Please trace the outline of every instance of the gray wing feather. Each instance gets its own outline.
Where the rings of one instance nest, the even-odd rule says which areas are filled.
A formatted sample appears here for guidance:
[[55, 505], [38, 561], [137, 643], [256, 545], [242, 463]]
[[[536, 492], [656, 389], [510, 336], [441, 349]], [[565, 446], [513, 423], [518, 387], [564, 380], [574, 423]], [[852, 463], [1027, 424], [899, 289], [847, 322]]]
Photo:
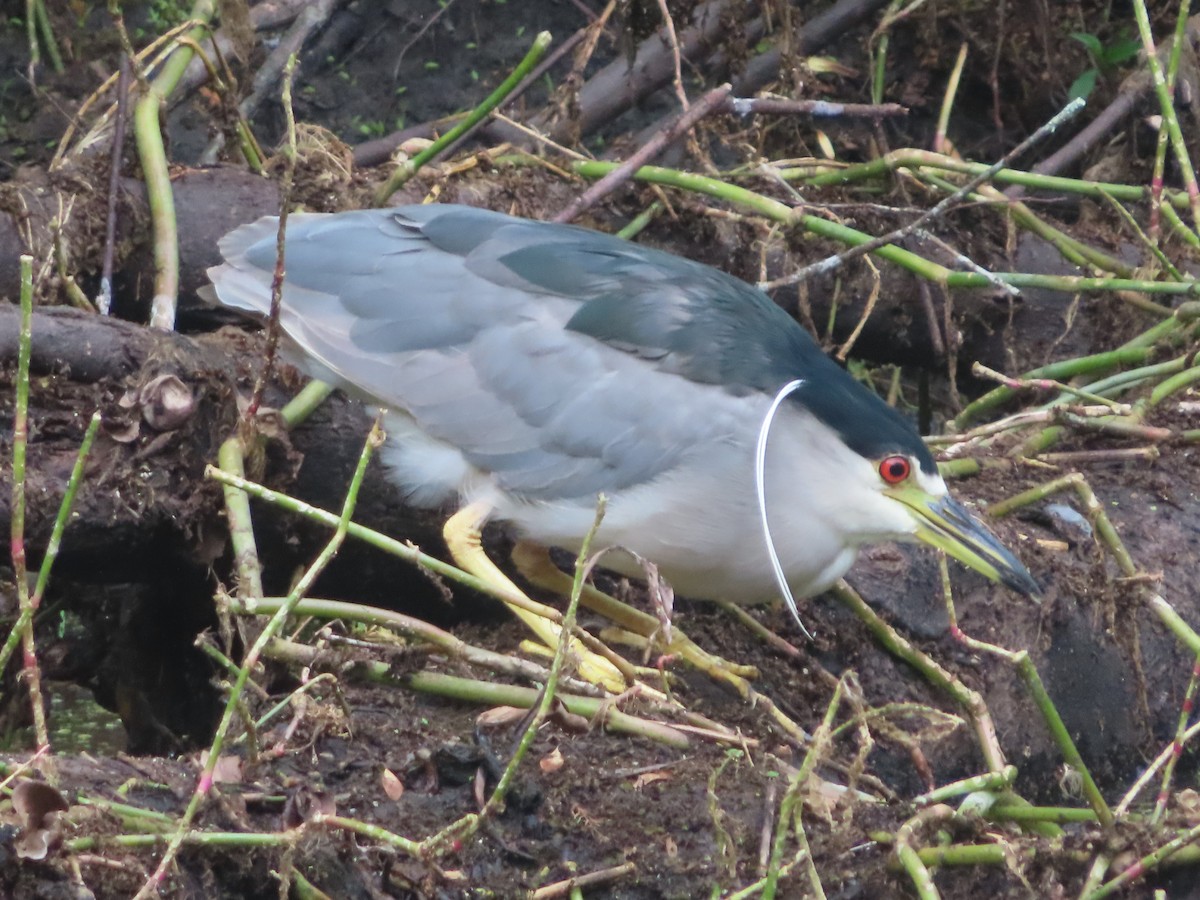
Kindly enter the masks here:
[[[576, 257], [558, 279], [532, 269], [528, 259], [513, 269], [507, 261], [536, 238], [542, 246], [592, 240], [593, 232], [529, 223], [485, 211], [432, 206], [327, 215], [298, 214], [289, 218], [281, 324], [298, 352], [300, 367], [381, 405], [406, 410], [424, 432], [459, 449], [472, 465], [493, 475], [501, 488], [532, 500], [577, 498], [590, 504], [599, 490], [618, 490], [656, 478], [719, 426], [703, 420], [685, 400], [687, 379], [644, 379], [647, 361], [566, 326], [585, 298], [613, 287], [613, 272], [602, 272], [588, 284]], [[209, 273], [224, 304], [263, 314], [268, 310], [275, 255], [275, 219], [267, 219], [234, 231], [220, 242], [226, 262]]]

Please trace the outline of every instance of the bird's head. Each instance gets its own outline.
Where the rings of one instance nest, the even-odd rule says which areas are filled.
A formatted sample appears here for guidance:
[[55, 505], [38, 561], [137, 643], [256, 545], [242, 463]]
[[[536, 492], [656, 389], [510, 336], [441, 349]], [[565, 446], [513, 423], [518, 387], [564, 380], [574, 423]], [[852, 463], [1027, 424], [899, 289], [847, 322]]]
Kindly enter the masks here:
[[873, 486], [890, 511], [889, 520], [903, 522], [904, 534], [939, 549], [968, 567], [1027, 596], [1037, 597], [1040, 591], [1036, 582], [1022, 563], [981, 521], [951, 496], [943, 479], [936, 470], [923, 466], [921, 456], [893, 453], [871, 461]]
[[805, 440], [821, 442], [805, 451], [807, 460], [824, 460], [821, 494], [846, 539], [860, 544], [882, 539], [915, 539], [939, 549], [970, 568], [1027, 596], [1038, 597], [1039, 587], [1026, 568], [981, 521], [951, 496], [931, 453], [909, 420], [850, 378], [844, 371], [822, 360], [812, 366], [813, 375], [792, 394], [792, 400], [829, 429], [822, 437], [820, 429], [807, 428]]

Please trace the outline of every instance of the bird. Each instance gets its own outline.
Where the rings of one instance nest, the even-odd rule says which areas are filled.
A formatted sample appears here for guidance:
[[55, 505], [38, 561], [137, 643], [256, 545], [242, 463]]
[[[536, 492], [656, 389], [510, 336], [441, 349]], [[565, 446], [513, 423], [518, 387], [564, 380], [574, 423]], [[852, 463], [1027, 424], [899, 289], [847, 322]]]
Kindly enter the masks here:
[[[528, 545], [577, 551], [593, 526], [598, 495], [607, 501], [593, 544], [616, 549], [600, 565], [637, 578], [648, 560], [679, 595], [751, 604], [784, 596], [796, 612], [795, 598], [817, 595], [845, 575], [863, 546], [891, 540], [924, 542], [1023, 595], [1037, 597], [1038, 584], [1012, 552], [950, 493], [914, 424], [829, 358], [803, 327], [760, 290], [716, 268], [590, 229], [521, 218], [480, 208], [433, 203], [331, 213], [296, 213], [287, 218], [279, 321], [285, 353], [302, 370], [382, 409], [387, 438], [380, 456], [410, 503], [429, 508], [457, 507], [444, 532], [454, 560], [515, 597], [521, 591], [479, 550], [479, 531], [489, 520], [505, 523]], [[231, 231], [218, 242], [223, 262], [207, 270], [215, 296], [225, 306], [262, 317], [270, 310], [279, 220], [269, 216]]]

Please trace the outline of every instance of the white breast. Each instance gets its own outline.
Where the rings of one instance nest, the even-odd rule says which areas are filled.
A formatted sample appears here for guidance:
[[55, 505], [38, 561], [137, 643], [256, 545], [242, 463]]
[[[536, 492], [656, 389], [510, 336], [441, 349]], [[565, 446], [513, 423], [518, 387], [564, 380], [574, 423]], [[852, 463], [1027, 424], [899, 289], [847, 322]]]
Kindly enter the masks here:
[[[768, 556], [754, 484], [754, 444], [769, 401], [766, 397], [733, 397], [714, 390], [706, 417], [713, 424], [707, 439], [660, 477], [609, 497], [606, 515], [592, 547], [628, 548], [653, 562], [679, 595], [752, 604], [779, 596]], [[785, 405], [775, 420], [767, 445], [765, 480], [768, 519], [779, 558], [793, 593], [800, 598], [826, 589], [850, 568], [862, 543], [911, 535], [912, 519], [897, 503], [880, 495], [874, 464], [850, 452], [833, 431], [796, 405]], [[492, 518], [512, 524], [521, 535], [546, 545], [577, 551], [595, 516], [595, 497], [533, 502], [503, 492], [490, 474], [470, 465], [458, 450], [423, 433], [411, 417], [401, 412], [385, 416], [389, 439], [381, 455], [414, 502], [431, 507], [459, 496], [464, 503], [485, 502], [495, 510]], [[604, 557], [603, 566], [639, 578], [642, 570], [629, 555], [616, 552]]]
[[[754, 485], [754, 445], [766, 403], [740, 398], [728, 398], [743, 408], [741, 428], [703, 446], [664, 476], [612, 498], [593, 547], [627, 547], [654, 563], [677, 593], [690, 597], [752, 603], [777, 597], [778, 591], [768, 557]], [[778, 416], [768, 443], [765, 478], [768, 519], [780, 560], [795, 596], [809, 596], [827, 588], [850, 568], [862, 543], [909, 535], [912, 519], [894, 502], [879, 495], [873, 464], [848, 451], [833, 431], [802, 410], [790, 407]], [[594, 519], [594, 503], [569, 502], [529, 504], [504, 496], [492, 498], [497, 506], [496, 517], [512, 522], [525, 536], [545, 544], [575, 550]], [[627, 554], [612, 553], [601, 564], [636, 578], [642, 570]]]

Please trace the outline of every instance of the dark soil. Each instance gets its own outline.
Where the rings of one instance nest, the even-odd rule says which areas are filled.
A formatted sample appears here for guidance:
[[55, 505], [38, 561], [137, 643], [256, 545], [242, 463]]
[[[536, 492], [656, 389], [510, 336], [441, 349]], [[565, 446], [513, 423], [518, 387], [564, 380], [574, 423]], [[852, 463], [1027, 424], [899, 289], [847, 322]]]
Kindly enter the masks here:
[[[28, 536], [36, 566], [89, 414], [99, 407], [106, 418], [38, 626], [39, 663], [49, 687], [56, 756], [38, 765], [72, 802], [58, 836], [73, 843], [36, 863], [16, 856], [17, 815], [0, 802], [0, 897], [128, 897], [138, 891], [162, 852], [108, 840], [158, 827], [100, 802], [113, 801], [178, 817], [195, 789], [198, 750], [208, 746], [231, 677], [194, 644], [199, 633], [228, 654], [240, 654], [258, 626], [219, 614], [212, 599], [235, 584], [219, 489], [203, 473], [237, 423], [236, 394], [248, 394], [263, 350], [259, 336], [221, 328], [190, 294], [182, 299], [189, 337], [169, 338], [113, 322], [105, 344], [80, 315], [38, 311], [32, 392]], [[734, 731], [726, 741], [691, 732], [685, 750], [559, 715], [539, 730], [502, 813], [440, 855], [417, 859], [375, 837], [309, 824], [270, 846], [188, 842], [162, 891], [170, 897], [279, 897], [281, 872], [298, 874], [331, 897], [516, 897], [561, 880], [632, 862], [633, 868], [585, 894], [629, 898], [726, 896], [761, 878], [789, 779], [810, 752], [770, 711], [676, 661], [647, 659], [672, 672], [671, 690], [688, 709]], [[1114, 805], [1176, 732], [1193, 658], [1143, 601], [1151, 582], [1188, 623], [1200, 623], [1200, 465], [1194, 443], [1163, 442], [1156, 461], [1105, 457], [1078, 465], [1145, 578], [1125, 579], [1088, 530], [1083, 503], [1064, 493], [994, 525], [1045, 588], [1039, 605], [952, 565], [958, 624], [973, 639], [1028, 652], [1102, 793]], [[257, 732], [257, 759], [242, 740], [194, 827], [209, 832], [280, 835], [320, 808], [420, 841], [478, 810], [513, 752], [524, 721], [492, 726], [478, 717], [488, 705], [438, 698], [412, 689], [412, 674], [428, 670], [503, 683], [512, 680], [405, 642], [371, 656], [388, 662], [386, 685], [364, 680], [363, 630], [298, 623], [299, 636], [328, 650], [317, 667], [334, 673]], [[839, 678], [848, 679], [838, 723], [863, 716], [821, 748], [801, 806], [813, 868], [830, 898], [913, 896], [913, 880], [898, 869], [892, 843], [921, 793], [989, 768], [957, 702], [884, 649], [857, 617], [831, 595], [801, 604], [813, 641], [804, 640], [782, 607], [752, 611], [765, 626], [797, 644], [789, 654], [767, 646], [716, 606], [678, 601], [673, 624], [711, 653], [759, 668], [752, 687], [810, 735], [818, 731]], [[1133, 16], [1087, 2], [1010, 8], [966, 3], [930, 4], [892, 28], [886, 99], [907, 104], [909, 116], [878, 128], [851, 120], [713, 118], [677, 164], [691, 170], [821, 154], [818, 126], [850, 161], [931, 143], [940, 98], [960, 43], [971, 48], [950, 134], [963, 159], [994, 160], [1062, 106], [1070, 82], [1091, 64], [1073, 30], [1114, 42]], [[901, 400], [931, 433], [985, 388], [968, 370], [976, 358], [1007, 372], [1114, 348], [1157, 320], [1105, 296], [1030, 290], [1014, 305], [987, 290], [947, 296], [882, 263], [877, 273], [861, 263], [775, 297], [834, 349], [848, 337], [871, 294], [881, 298], [851, 356], [882, 392], [901, 365]], [[508, 73], [540, 29], [563, 38], [587, 24], [590, 3], [419, 2], [343, 4], [302, 56], [295, 114], [352, 145], [472, 107]], [[954, 639], [932, 551], [886, 544], [866, 551], [848, 579], [897, 631], [984, 699], [1024, 801], [1083, 808], [1075, 780], [1013, 664]], [[1102, 845], [1122, 866], [1165, 842], [1161, 832], [1126, 823], [1108, 833], [1078, 823], [1054, 840], [967, 813], [914, 828], [914, 846], [960, 843], [1008, 846], [1007, 865], [941, 866], [934, 879], [943, 898], [1077, 896]], [[72, 113], [116, 64], [105, 9], [74, 2], [50, 15], [72, 59], [64, 76], [41, 70], [38, 94], [16, 76], [0, 82], [0, 172], [14, 187], [47, 162]], [[467, 643], [514, 655], [527, 634], [498, 604], [351, 540], [312, 594], [396, 609], [445, 627]], [[781, 235], [693, 194], [673, 193], [670, 208], [639, 239], [724, 268], [751, 281], [776, 276], [843, 248], [810, 235]], [[338, 509], [368, 422], [356, 403], [336, 396], [293, 435], [272, 437], [262, 479], [318, 507]], [[428, 196], [550, 219], [584, 188], [540, 167], [505, 168], [479, 158], [459, 171], [442, 161], [408, 185], [409, 200]], [[1013, 232], [991, 211], [964, 206], [930, 228], [986, 269], [1078, 273], [1042, 240]], [[847, 68], [840, 75], [786, 54], [781, 94], [865, 103], [875, 15], [819, 51]], [[284, 593], [329, 532], [257, 504], [255, 523], [268, 595]], [[802, 198], [857, 229], [883, 234], [932, 202], [899, 178], [883, 197], [832, 187]], [[385, 171], [342, 173], [319, 161], [345, 156], [336, 141], [322, 140], [298, 174], [297, 197], [322, 210], [365, 205]], [[356, 518], [444, 558], [439, 518], [409, 510], [373, 464]], [[128, 389], [164, 372], [184, 378], [197, 401], [186, 425], [157, 433], [121, 402]], [[1076, 239], [1141, 262], [1141, 247], [1091, 204], [1061, 199], [1038, 207]], [[215, 98], [196, 90], [168, 116], [172, 162], [197, 165], [218, 129]], [[953, 486], [959, 498], [985, 506], [1075, 468], [997, 464]], [[580, 78], [625, 55], [657, 25], [657, 4], [623, 3]], [[636, 132], [676, 107], [669, 87], [577, 141], [597, 154], [634, 145]], [[1085, 164], [1108, 163], [1123, 183], [1148, 183], [1154, 144], [1137, 119]], [[29, 701], [13, 665], [2, 685], [9, 771], [30, 756]], [[659, 195], [645, 186], [625, 186], [584, 217], [592, 226], [619, 229]], [[548, 88], [569, 82], [570, 53], [506, 113], [519, 121], [547, 105], [570, 120], [571, 102]], [[259, 716], [299, 685], [299, 669], [270, 661], [245, 702]], [[1175, 866], [1137, 884], [1126, 896], [1200, 896], [1195, 869]], [[12, 421], [15, 317], [0, 309], [0, 420]], [[733, 3], [720, 48], [737, 73], [751, 50], [740, 28], [758, 13]], [[29, 53], [13, 12], [0, 34], [0, 72], [25, 71]], [[1194, 400], [1164, 405], [1145, 422], [1180, 434], [1195, 425]], [[1144, 442], [1080, 431], [1055, 451], [1120, 450]], [[173, 3], [128, 4], [131, 31], [155, 34]], [[282, 134], [282, 114], [273, 101], [252, 122], [266, 146]], [[126, 311], [147, 295], [146, 280], [132, 260], [122, 283]], [[779, 896], [806, 896], [811, 876], [804, 861], [782, 879]], [[1196, 813], [1186, 790], [1173, 796], [1168, 824], [1192, 827]], [[814, 18], [819, 5], [774, 3], [775, 22]], [[689, 96], [727, 75], [684, 64]], [[0, 619], [16, 617], [11, 570], [0, 569]], [[285, 367], [266, 402], [281, 406], [301, 381]], [[210, 239], [183, 261], [194, 282], [215, 251]], [[1125, 72], [1104, 72], [1092, 100], [1107, 104]], [[1190, 746], [1182, 753], [1176, 787], [1194, 783], [1197, 763]], [[262, 43], [235, 69], [247, 84], [266, 56]], [[766, 177], [746, 185], [791, 203], [800, 201]], [[0, 470], [9, 484], [12, 434], [0, 433]], [[623, 712], [653, 716], [648, 699], [618, 700]], [[644, 608], [642, 589], [600, 579]], [[1160, 3], [1155, 33], [1167, 34], [1175, 12]], [[509, 538], [496, 532], [487, 545], [500, 560]], [[214, 205], [224, 206], [220, 168], [212, 174]], [[677, 23], [687, 22], [692, 3], [670, 3]]]

